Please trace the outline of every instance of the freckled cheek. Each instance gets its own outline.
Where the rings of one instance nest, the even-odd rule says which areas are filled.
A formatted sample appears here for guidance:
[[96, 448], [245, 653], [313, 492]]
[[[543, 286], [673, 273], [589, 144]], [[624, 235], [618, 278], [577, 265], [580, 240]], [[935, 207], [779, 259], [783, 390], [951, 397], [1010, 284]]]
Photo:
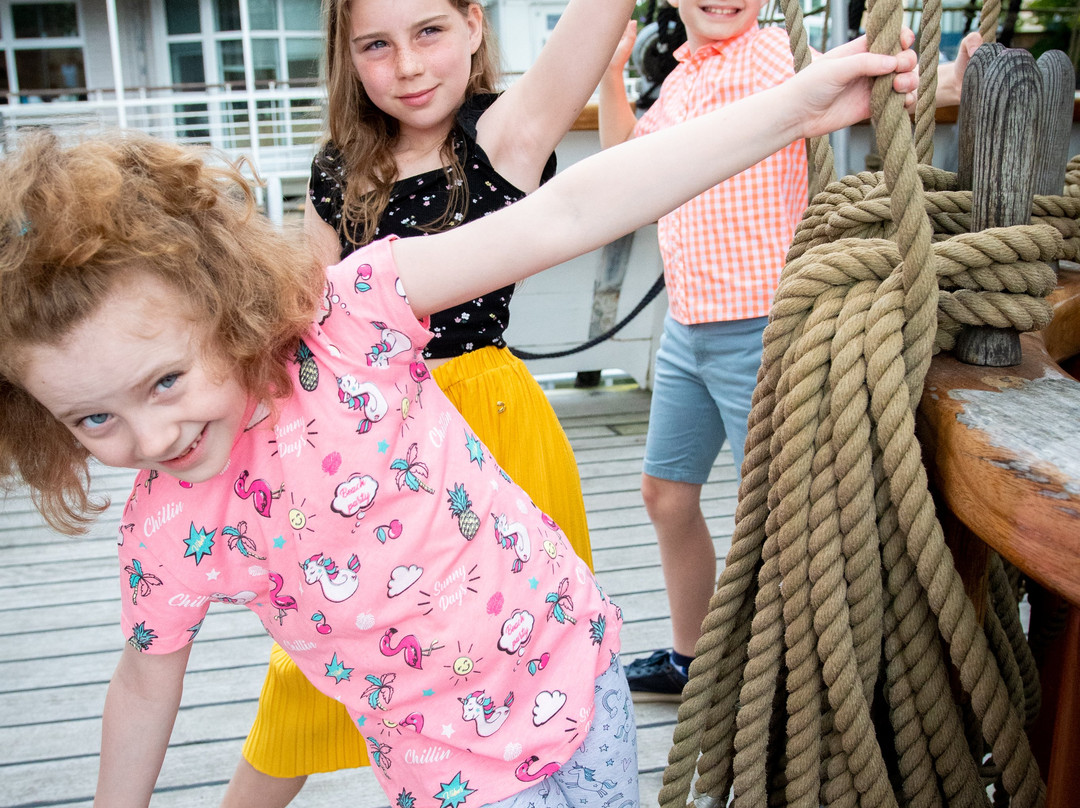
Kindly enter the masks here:
[[361, 83], [369, 97], [373, 100], [386, 93], [388, 87], [393, 83], [393, 71], [392, 66], [366, 63], [362, 65], [354, 60], [354, 66]]

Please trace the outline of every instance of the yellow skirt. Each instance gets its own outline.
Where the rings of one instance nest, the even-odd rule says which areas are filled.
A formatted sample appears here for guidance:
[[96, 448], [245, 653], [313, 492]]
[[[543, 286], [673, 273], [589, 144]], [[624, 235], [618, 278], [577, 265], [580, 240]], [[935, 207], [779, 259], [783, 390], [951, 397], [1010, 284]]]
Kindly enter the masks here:
[[[494, 456], [504, 471], [533, 498], [537, 505], [559, 524], [578, 556], [592, 567], [592, 556], [578, 470], [570, 444], [543, 391], [521, 361], [506, 350], [488, 347], [459, 356], [434, 369], [432, 377]], [[292, 777], [369, 765], [364, 741], [342, 705], [314, 689], [281, 647], [273, 645], [267, 676], [261, 692], [258, 713], [243, 749], [244, 758], [259, 771], [277, 777]]]

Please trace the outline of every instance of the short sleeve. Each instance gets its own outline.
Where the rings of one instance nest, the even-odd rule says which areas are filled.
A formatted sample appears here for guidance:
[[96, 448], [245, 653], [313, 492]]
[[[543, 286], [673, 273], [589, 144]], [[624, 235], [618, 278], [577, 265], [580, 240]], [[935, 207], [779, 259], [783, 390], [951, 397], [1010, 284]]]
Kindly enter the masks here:
[[[120, 527], [119, 562], [121, 605], [121, 624], [125, 641], [141, 653], [166, 654], [178, 650], [192, 641], [198, 632], [213, 599], [205, 593], [193, 592], [191, 587], [165, 567], [151, 548], [152, 537], [142, 532], [147, 524], [154, 525], [153, 517]], [[136, 482], [136, 490], [145, 484], [141, 475]], [[143, 510], [136, 507], [131, 512], [138, 517]]]
[[321, 324], [322, 338], [348, 354], [359, 353], [368, 355], [368, 366], [378, 366], [399, 355], [407, 361], [414, 361], [414, 352], [422, 349], [431, 338], [431, 332], [414, 315], [400, 280], [390, 245], [397, 237], [391, 236], [371, 243], [350, 254], [343, 261], [327, 269], [328, 315]]

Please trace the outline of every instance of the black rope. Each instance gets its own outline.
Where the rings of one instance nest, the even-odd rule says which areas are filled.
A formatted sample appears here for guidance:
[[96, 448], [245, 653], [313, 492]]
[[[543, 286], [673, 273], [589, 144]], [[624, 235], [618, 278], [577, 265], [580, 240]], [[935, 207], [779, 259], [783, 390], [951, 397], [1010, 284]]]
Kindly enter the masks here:
[[548, 353], [532, 353], [511, 347], [509, 351], [519, 358], [525, 360], [532, 359], [555, 358], [571, 355], [588, 349], [610, 338], [623, 328], [647, 306], [659, 293], [663, 289], [665, 284], [662, 273], [639, 302], [624, 318], [607, 331], [574, 348]]

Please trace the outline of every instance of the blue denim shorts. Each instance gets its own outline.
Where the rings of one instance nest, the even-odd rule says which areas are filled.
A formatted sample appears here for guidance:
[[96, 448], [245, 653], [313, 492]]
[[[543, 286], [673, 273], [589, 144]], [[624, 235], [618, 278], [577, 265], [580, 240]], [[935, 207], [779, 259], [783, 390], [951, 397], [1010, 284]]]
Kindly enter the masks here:
[[741, 320], [685, 325], [674, 320], [669, 313], [666, 317], [656, 361], [643, 471], [648, 475], [671, 481], [704, 484], [725, 440], [729, 440], [737, 472], [741, 466], [749, 416], [762, 350], [762, 336], [768, 317]]

